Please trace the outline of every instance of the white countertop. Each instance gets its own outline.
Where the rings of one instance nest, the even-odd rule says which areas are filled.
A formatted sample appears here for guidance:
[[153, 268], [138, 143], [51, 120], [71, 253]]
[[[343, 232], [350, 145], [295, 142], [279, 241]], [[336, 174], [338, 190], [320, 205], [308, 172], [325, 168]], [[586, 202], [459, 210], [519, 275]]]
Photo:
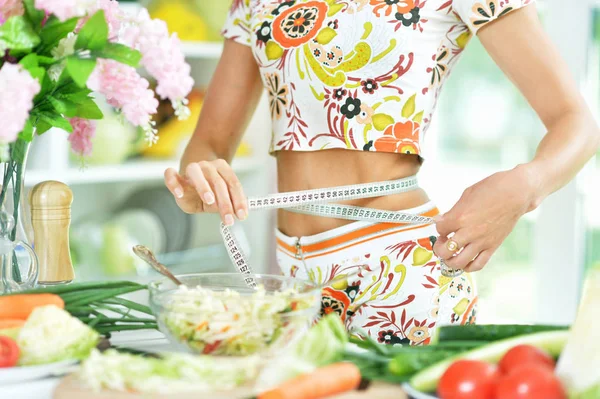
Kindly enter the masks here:
[[[54, 377], [40, 380], [30, 381], [0, 386], [0, 399], [52, 399], [53, 393], [55, 388], [59, 382], [61, 377]], [[120, 333], [115, 333], [110, 340], [114, 346], [124, 346], [135, 349], [151, 351], [159, 351], [172, 349], [163, 334], [157, 331], [153, 331], [131, 332], [127, 331]]]

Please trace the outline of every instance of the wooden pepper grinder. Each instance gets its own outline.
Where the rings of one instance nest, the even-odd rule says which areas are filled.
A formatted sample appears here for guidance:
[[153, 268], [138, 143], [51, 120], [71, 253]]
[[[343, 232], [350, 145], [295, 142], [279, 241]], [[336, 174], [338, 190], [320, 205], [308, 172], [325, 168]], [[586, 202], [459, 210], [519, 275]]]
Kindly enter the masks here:
[[71, 206], [73, 198], [72, 192], [66, 184], [56, 181], [46, 181], [36, 185], [30, 192], [29, 199], [31, 210], [31, 217], [34, 234], [34, 248], [39, 260], [39, 274], [38, 283], [44, 285], [62, 284], [72, 282], [75, 276], [70, 254], [69, 237], [69, 229], [71, 217]]

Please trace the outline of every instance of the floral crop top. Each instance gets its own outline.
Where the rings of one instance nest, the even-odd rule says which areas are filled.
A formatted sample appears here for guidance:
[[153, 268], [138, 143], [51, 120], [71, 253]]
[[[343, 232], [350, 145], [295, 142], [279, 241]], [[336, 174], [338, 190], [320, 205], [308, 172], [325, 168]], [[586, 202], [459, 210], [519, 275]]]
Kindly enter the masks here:
[[484, 25], [534, 1], [533, 0], [234, 0], [223, 30], [223, 36], [251, 47], [259, 67], [269, 100], [273, 124], [271, 153], [281, 150], [312, 151], [335, 148], [423, 155], [423, 139], [430, 122], [443, 83], [471, 37]]

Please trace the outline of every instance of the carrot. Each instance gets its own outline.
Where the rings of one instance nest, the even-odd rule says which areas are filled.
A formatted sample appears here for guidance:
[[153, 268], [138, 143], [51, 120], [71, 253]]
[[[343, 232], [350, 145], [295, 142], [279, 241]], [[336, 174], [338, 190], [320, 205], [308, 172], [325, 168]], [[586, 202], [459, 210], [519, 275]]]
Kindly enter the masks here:
[[342, 362], [329, 365], [318, 369], [311, 373], [302, 375], [282, 383], [279, 387], [265, 392], [258, 395], [258, 399], [316, 399], [325, 398], [329, 396], [339, 394], [357, 389], [361, 381], [361, 376], [359, 368], [351, 363]]
[[15, 319], [26, 320], [34, 309], [37, 307], [48, 305], [54, 305], [61, 308], [64, 308], [64, 301], [60, 296], [53, 294], [45, 293], [43, 294], [21, 294], [4, 296], [0, 296], [0, 320], [7, 319]]
[[23, 326], [25, 322], [24, 320], [16, 319], [0, 319], [0, 330], [8, 329], [19, 328]]

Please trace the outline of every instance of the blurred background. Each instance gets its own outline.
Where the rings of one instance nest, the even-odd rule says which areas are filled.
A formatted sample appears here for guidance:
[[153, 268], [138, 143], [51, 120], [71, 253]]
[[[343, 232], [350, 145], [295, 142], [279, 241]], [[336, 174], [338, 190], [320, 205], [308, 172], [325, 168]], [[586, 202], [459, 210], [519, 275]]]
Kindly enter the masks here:
[[[69, 184], [74, 193], [71, 249], [78, 279], [151, 279], [153, 274], [132, 255], [131, 246], [139, 242], [156, 250], [160, 259], [177, 273], [224, 270], [233, 271], [219, 234], [219, 218], [213, 215], [184, 215], [162, 183], [164, 169], [178, 166], [178, 160], [193, 130], [204, 100], [204, 91], [216, 66], [222, 47], [219, 33], [231, 0], [153, 0], [120, 2], [133, 10], [141, 5], [148, 7], [152, 16], [166, 21], [171, 31], [178, 33], [197, 85], [189, 99], [192, 117], [185, 121], [177, 121], [168, 103], [163, 103], [156, 119], [160, 139], [157, 145], [147, 149], [140, 133], [106, 108], [106, 118], [99, 122], [92, 155], [85, 163], [70, 154], [66, 135], [54, 134], [45, 135], [35, 142], [29, 157], [26, 185], [30, 187], [43, 180], [59, 180]], [[481, 298], [480, 322], [569, 322], [574, 315], [585, 270], [600, 261], [600, 156], [588, 165], [575, 182], [551, 197], [539, 209], [523, 218], [483, 272], [478, 275]], [[466, 187], [491, 174], [530, 160], [544, 132], [543, 127], [524, 99], [496, 66], [477, 40], [473, 40], [447, 83], [426, 142], [430, 154], [420, 180], [443, 212], [450, 209]], [[580, 0], [565, 6], [564, 0], [538, 0], [538, 8], [546, 29], [569, 64], [581, 89], [595, 112], [600, 111], [600, 1]], [[268, 106], [263, 98], [233, 163], [249, 197], [274, 192], [274, 160], [268, 156], [264, 138], [270, 135]], [[275, 271], [273, 249], [274, 213], [252, 213], [247, 222], [236, 224], [256, 270], [262, 272]]]

